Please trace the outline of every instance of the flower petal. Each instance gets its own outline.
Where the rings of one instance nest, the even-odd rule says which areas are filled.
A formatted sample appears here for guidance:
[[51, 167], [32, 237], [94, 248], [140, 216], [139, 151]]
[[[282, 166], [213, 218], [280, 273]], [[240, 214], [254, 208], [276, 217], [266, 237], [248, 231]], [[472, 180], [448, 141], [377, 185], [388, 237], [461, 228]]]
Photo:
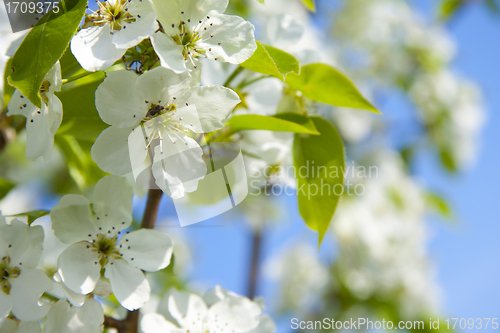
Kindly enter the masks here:
[[11, 223], [11, 225], [5, 225], [0, 227], [1, 237], [9, 244], [9, 248], [7, 249], [6, 253], [10, 258], [11, 263], [15, 265], [22, 263], [18, 266], [24, 265], [24, 267], [33, 267], [37, 266], [43, 249], [43, 241], [44, 235], [43, 228], [40, 226], [31, 227], [17, 219], [14, 219]]
[[112, 37], [109, 25], [104, 25], [80, 30], [72, 39], [70, 47], [73, 54], [83, 68], [88, 71], [94, 71], [107, 69], [109, 67], [116, 61], [120, 59], [126, 52], [127, 48], [119, 48], [114, 44], [112, 42]]
[[191, 77], [186, 73], [180, 75], [171, 70], [161, 67], [157, 67], [140, 76], [137, 81], [136, 86], [136, 91], [140, 99], [147, 111], [152, 103], [168, 106], [165, 104], [174, 102], [173, 98], [178, 96], [191, 85]]
[[102, 84], [100, 84], [96, 92], [96, 107], [102, 120], [108, 124], [121, 128], [128, 128], [135, 127], [147, 113], [148, 108], [139, 102], [140, 100], [135, 93], [133, 93], [138, 77], [136, 74], [130, 71], [113, 71], [108, 74]]
[[28, 98], [21, 93], [17, 88], [8, 104], [8, 111], [7, 116], [18, 115], [22, 115], [28, 118], [32, 114], [38, 110], [38, 108], [28, 100]]
[[228, 5], [229, 0], [181, 0], [180, 10], [184, 12], [184, 16], [187, 22], [188, 17], [194, 27], [199, 20], [204, 20], [208, 14], [212, 11], [219, 13], [223, 13], [226, 9]]
[[277, 327], [273, 320], [267, 315], [261, 315], [260, 318], [258, 326], [254, 329], [247, 333], [273, 333], [277, 331]]
[[86, 295], [94, 290], [96, 284], [100, 277], [100, 271], [101, 267], [98, 262], [99, 260], [98, 255], [92, 248], [88, 248], [89, 244], [88, 242], [80, 242], [72, 245], [62, 252], [58, 259], [58, 272], [64, 284], [72, 291], [77, 293]]
[[204, 132], [206, 133], [220, 129], [224, 126], [222, 122], [226, 119], [231, 112], [240, 101], [239, 97], [235, 92], [228, 88], [220, 86], [205, 86], [203, 87], [193, 87], [185, 91], [183, 95], [178, 98], [181, 105], [185, 103], [196, 106], [196, 109]]
[[84, 240], [90, 240], [96, 233], [96, 228], [92, 221], [92, 215], [89, 200], [84, 197], [79, 195], [70, 194], [62, 197], [58, 204], [54, 207], [52, 209], [50, 214], [52, 227], [55, 236], [62, 242], [68, 244], [72, 244]]
[[185, 106], [180, 108], [175, 111], [175, 116], [172, 117], [177, 120], [178, 120], [181, 125], [190, 130], [196, 133], [204, 133], [199, 114], [198, 115], [197, 109], [195, 105]]
[[[160, 22], [164, 30], [168, 35], [172, 35], [178, 32], [178, 26], [181, 20], [181, 15], [179, 7], [177, 0], [153, 0], [154, 6]], [[171, 27], [173, 23], [174, 27]]]
[[115, 296], [122, 306], [130, 311], [135, 310], [143, 306], [149, 299], [151, 290], [148, 282], [145, 277], [143, 272], [136, 268], [129, 265], [126, 261], [118, 259], [119, 260], [110, 261], [105, 267], [105, 277], [109, 279], [113, 291]]
[[44, 303], [46, 304], [39, 305], [39, 299], [42, 294], [52, 288], [52, 284], [49, 278], [41, 270], [29, 268], [22, 268], [20, 275], [14, 279], [10, 279], [11, 287], [10, 294], [12, 297], [12, 314], [21, 321], [33, 321], [42, 319], [47, 313], [51, 305]]
[[125, 175], [132, 172], [132, 168], [130, 158], [128, 138], [132, 131], [131, 129], [121, 128], [111, 126], [102, 132], [96, 140], [91, 150], [92, 159], [96, 162], [100, 169], [106, 172], [117, 175]]
[[259, 306], [254, 302], [244, 297], [229, 296], [214, 305], [209, 309], [209, 315], [207, 319], [207, 326], [215, 327], [218, 325], [227, 325], [229, 331], [238, 332], [247, 332], [257, 327], [259, 323], [259, 317], [261, 310]]
[[142, 332], [147, 333], [169, 332], [173, 332], [182, 331], [182, 330], [170, 322], [165, 319], [162, 315], [155, 313], [151, 313], [144, 315], [140, 323]]
[[[142, 270], [154, 272], [162, 269], [168, 266], [171, 259], [173, 248], [173, 241], [169, 236], [161, 232], [154, 230], [141, 229], [128, 234], [125, 238], [129, 240], [126, 242], [121, 242], [123, 246], [121, 253], [123, 254], [123, 258], [131, 265]], [[134, 261], [130, 259], [134, 257]]]
[[81, 307], [70, 307], [68, 303], [64, 300], [60, 300], [52, 306], [46, 318], [44, 330], [45, 333], [65, 333], [69, 332], [74, 333], [91, 333], [100, 332], [102, 329], [102, 324], [104, 320], [104, 315], [101, 305], [93, 299], [87, 299]]
[[93, 209], [96, 215], [96, 226], [101, 227], [104, 232], [109, 231], [112, 233], [116, 233], [120, 230], [127, 228], [130, 224], [132, 220], [132, 206], [133, 190], [125, 178], [116, 176], [106, 176], [97, 182], [93, 195]]
[[153, 47], [159, 58], [161, 62], [161, 66], [165, 68], [170, 69], [179, 74], [185, 72], [189, 72], [189, 70], [186, 66], [186, 62], [183, 55], [183, 46], [176, 44], [174, 40], [169, 36], [164, 33], [159, 32], [151, 35], [151, 40]]
[[8, 318], [4, 320], [3, 319], [4, 318], [0, 317], [0, 333], [15, 333], [18, 325], [16, 320]]
[[199, 331], [201, 327], [201, 322], [205, 317], [208, 312], [207, 307], [202, 298], [196, 295], [177, 291], [178, 290], [171, 290], [168, 302], [168, 308], [169, 312], [182, 328], [187, 331], [187, 330], [195, 332]]
[[54, 273], [53, 278], [57, 283], [57, 284], [63, 292], [67, 300], [74, 306], [81, 307], [85, 301], [86, 297], [87, 296], [80, 294], [76, 293], [67, 288], [62, 281], [60, 276], [58, 272]]
[[211, 13], [210, 15], [213, 26], [209, 29], [202, 31], [203, 42], [199, 44], [204, 50], [208, 51], [206, 54], [208, 59], [217, 60], [234, 64], [239, 64], [251, 57], [257, 48], [254, 35], [254, 26], [249, 22], [238, 16]]
[[127, 49], [140, 43], [143, 39], [147, 38], [158, 29], [158, 25], [156, 21], [156, 13], [150, 0], [131, 0], [127, 6], [128, 12], [130, 14], [135, 18], [136, 21], [126, 24], [126, 28], [114, 32], [112, 36], [112, 42], [119, 48], [123, 48]]
[[8, 295], [6, 294], [2, 291], [0, 291], [0, 323], [9, 315], [10, 311], [12, 308], [12, 298], [10, 294]]
[[155, 146], [154, 162], [152, 168], [153, 175], [155, 179], [155, 183], [167, 194], [174, 198], [179, 198], [183, 196], [185, 192], [193, 192], [197, 187], [198, 181], [206, 175], [207, 169], [206, 165], [202, 158], [203, 152], [201, 148], [196, 141], [179, 132], [169, 140], [168, 134], [164, 134], [163, 147]]
[[42, 333], [42, 329], [41, 328], [40, 323], [36, 322], [25, 322], [21, 321], [18, 325], [17, 330], [14, 332], [19, 333]]

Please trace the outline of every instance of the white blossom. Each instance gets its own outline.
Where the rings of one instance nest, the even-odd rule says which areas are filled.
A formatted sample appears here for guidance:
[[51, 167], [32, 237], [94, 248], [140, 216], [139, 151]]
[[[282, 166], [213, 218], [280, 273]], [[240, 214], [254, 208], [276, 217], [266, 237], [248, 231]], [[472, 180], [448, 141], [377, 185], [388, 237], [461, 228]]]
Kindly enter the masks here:
[[71, 41], [71, 50], [74, 55], [82, 67], [88, 71], [104, 70], [109, 67], [124, 55], [127, 49], [138, 44], [144, 39], [149, 37], [158, 27], [156, 20], [156, 15], [153, 4], [150, 0], [109, 0], [97, 2], [99, 9], [90, 15], [86, 16], [84, 24], [81, 29]]
[[128, 71], [111, 72], [99, 87], [96, 93], [96, 105], [102, 119], [111, 126], [102, 132], [92, 148], [92, 157], [103, 171], [119, 175], [125, 175], [133, 171], [143, 170], [142, 165], [150, 160], [148, 150], [153, 151], [152, 171], [158, 186], [165, 192], [174, 198], [182, 197], [184, 193], [196, 190], [199, 179], [204, 177], [207, 169], [202, 157], [203, 152], [198, 142], [188, 134], [205, 133], [223, 128], [223, 121], [240, 101], [236, 93], [229, 89], [221, 86], [196, 86], [188, 74], [179, 75], [168, 69], [158, 67], [140, 76]]
[[61, 90], [62, 83], [61, 78], [61, 68], [58, 61], [47, 74], [43, 81], [39, 92], [41, 99], [41, 109], [32, 104], [19, 90], [16, 90], [8, 104], [9, 111], [6, 115], [22, 115], [26, 117], [26, 129], [27, 135], [26, 152], [26, 156], [34, 161], [41, 156], [46, 164], [50, 161], [54, 142], [54, 136], [61, 124], [63, 112], [63, 107], [61, 102], [54, 92]]
[[50, 306], [46, 304], [39, 305], [39, 299], [42, 294], [52, 288], [49, 278], [41, 271], [35, 268], [37, 265], [42, 251], [43, 237], [43, 229], [39, 226], [31, 227], [15, 218], [10, 225], [6, 224], [5, 220], [0, 214], [0, 323], [8, 316], [10, 311], [17, 319], [24, 321], [36, 321], [42, 319], [46, 314]]
[[125, 179], [117, 176], [106, 176], [97, 183], [93, 195], [93, 203], [81, 195], [65, 195], [51, 211], [52, 227], [57, 238], [67, 244], [72, 244], [58, 258], [58, 273], [62, 282], [72, 292], [85, 295], [96, 291], [99, 282], [101, 269], [105, 269], [104, 276], [108, 279], [114, 294], [123, 307], [132, 310], [142, 307], [150, 297], [150, 286], [142, 271], [158, 271], [169, 265], [172, 252], [173, 244], [169, 236], [157, 231], [144, 229], [131, 232], [125, 232], [132, 220], [132, 190]]
[[86, 300], [81, 307], [70, 306], [66, 300], [60, 300], [54, 304], [52, 306], [46, 317], [44, 325], [44, 333], [97, 333], [103, 331], [104, 314], [101, 305], [92, 298]]
[[162, 66], [173, 70], [178, 73], [191, 71], [190, 66], [197, 67], [199, 63], [198, 58], [202, 57], [234, 64], [242, 63], [250, 57], [257, 48], [254, 36], [254, 26], [240, 17], [223, 14], [228, 4], [228, 0], [217, 0], [213, 1], [197, 0], [182, 1], [178, 0], [154, 0], [159, 19], [163, 30], [152, 35], [151, 39], [153, 46], [161, 61]]
[[[169, 332], [183, 332], [188, 331], [192, 333], [219, 332], [232, 332], [236, 333], [251, 332], [271, 333], [275, 331], [275, 326], [268, 316], [262, 315], [262, 310], [259, 304], [245, 297], [229, 292], [218, 287], [214, 290], [207, 292], [203, 298], [193, 294], [171, 290], [160, 302], [157, 313], [146, 314], [141, 321], [141, 327], [144, 333]], [[166, 319], [174, 320], [177, 325]]]

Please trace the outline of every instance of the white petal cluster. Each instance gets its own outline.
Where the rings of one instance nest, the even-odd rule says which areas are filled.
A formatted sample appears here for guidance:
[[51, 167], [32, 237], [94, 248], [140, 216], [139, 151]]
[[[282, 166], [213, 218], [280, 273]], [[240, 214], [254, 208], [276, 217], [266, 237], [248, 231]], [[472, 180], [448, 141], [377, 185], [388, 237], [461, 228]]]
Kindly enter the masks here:
[[51, 157], [54, 140], [54, 136], [61, 123], [63, 114], [63, 107], [61, 102], [54, 92], [61, 90], [62, 83], [61, 78], [61, 68], [58, 61], [47, 74], [42, 83], [39, 93], [41, 97], [41, 109], [32, 104], [19, 90], [16, 90], [8, 104], [8, 116], [13, 115], [22, 115], [26, 117], [26, 130], [27, 134], [26, 155], [30, 159], [35, 160], [40, 157], [43, 157], [44, 162], [48, 163]]
[[327, 286], [330, 280], [327, 266], [318, 257], [317, 249], [311, 244], [303, 243], [299, 243], [285, 249], [270, 259], [265, 266], [265, 272], [268, 277], [279, 284], [279, 292], [274, 296], [280, 300], [279, 306], [283, 310], [295, 310], [301, 313], [310, 313], [317, 309], [321, 303], [321, 295], [327, 290]]
[[9, 226], [0, 213], [0, 324], [11, 313], [18, 319], [22, 321], [37, 321], [43, 318], [47, 313], [50, 307], [48, 304], [39, 304], [39, 299], [43, 293], [51, 289], [52, 287], [50, 280], [41, 270], [36, 269], [41, 254], [44, 234], [42, 228], [38, 226], [31, 227], [15, 218]]
[[71, 41], [71, 50], [75, 57], [83, 68], [88, 71], [94, 71], [107, 69], [116, 61], [120, 59], [130, 47], [134, 47], [144, 39], [149, 37], [158, 27], [156, 20], [156, 15], [153, 4], [150, 0], [109, 0], [101, 2], [97, 2], [99, 9], [90, 15], [87, 15], [83, 27]]
[[131, 232], [126, 231], [132, 220], [132, 190], [125, 179], [117, 176], [106, 176], [98, 182], [94, 191], [92, 204], [85, 197], [77, 195], [65, 195], [51, 211], [52, 227], [56, 237], [64, 243], [71, 244], [58, 258], [58, 272], [60, 279], [71, 292], [84, 295], [94, 292], [101, 277], [101, 269], [104, 269], [104, 277], [108, 279], [114, 294], [123, 307], [132, 310], [142, 307], [150, 296], [150, 286], [142, 271], [157, 271], [169, 265], [173, 247], [173, 243], [170, 237], [158, 231], [143, 229]]
[[205, 0], [191, 0], [187, 1], [177, 0], [155, 0], [154, 2], [162, 29], [151, 36], [152, 44], [160, 59], [163, 67], [171, 69], [178, 73], [191, 71], [191, 66], [197, 68], [199, 64], [199, 58], [206, 58], [234, 64], [242, 63], [252, 55], [257, 47], [254, 36], [254, 26], [238, 16], [232, 16], [223, 14], [228, 4], [228, 0], [209, 1]]
[[419, 316], [437, 308], [439, 292], [434, 279], [433, 270], [426, 251], [427, 230], [424, 217], [426, 212], [425, 195], [420, 185], [405, 174], [402, 162], [394, 152], [386, 151], [372, 160], [371, 166], [377, 166], [372, 172], [356, 178], [356, 173], [351, 181], [363, 185], [364, 191], [362, 195], [347, 198], [341, 201], [333, 221], [333, 232], [339, 245], [339, 253], [336, 263], [336, 275], [340, 282], [356, 297], [363, 300], [384, 295], [394, 295], [401, 312], [409, 316]]
[[172, 290], [161, 299], [158, 309], [158, 313], [151, 313], [144, 316], [141, 322], [141, 328], [144, 333], [169, 332], [214, 333], [245, 333], [272, 333], [277, 329], [268, 315], [263, 315], [261, 305], [247, 298], [225, 290], [218, 286], [213, 290], [207, 292], [203, 298], [193, 294]]
[[485, 113], [482, 103], [482, 97], [479, 89], [475, 84], [448, 71], [443, 70], [437, 73], [430, 73], [417, 77], [411, 88], [410, 92], [413, 99], [418, 106], [419, 115], [425, 125], [429, 128], [431, 139], [444, 151], [448, 152], [451, 156], [452, 160], [457, 162], [458, 166], [469, 166], [475, 161], [477, 156], [479, 136], [485, 122]]
[[96, 105], [102, 119], [111, 126], [102, 132], [92, 148], [92, 157], [103, 171], [118, 175], [124, 175], [133, 171], [139, 173], [143, 170], [142, 165], [151, 159], [148, 151], [152, 151], [152, 171], [158, 186], [166, 193], [175, 198], [182, 197], [185, 192], [193, 192], [197, 187], [198, 180], [204, 177], [207, 169], [202, 157], [203, 152], [198, 142], [189, 135], [211, 132], [223, 127], [223, 121], [240, 101], [238, 95], [230, 89], [220, 86], [200, 86], [187, 74], [179, 75], [166, 68], [158, 67], [140, 76], [128, 71], [111, 72], [96, 91]]

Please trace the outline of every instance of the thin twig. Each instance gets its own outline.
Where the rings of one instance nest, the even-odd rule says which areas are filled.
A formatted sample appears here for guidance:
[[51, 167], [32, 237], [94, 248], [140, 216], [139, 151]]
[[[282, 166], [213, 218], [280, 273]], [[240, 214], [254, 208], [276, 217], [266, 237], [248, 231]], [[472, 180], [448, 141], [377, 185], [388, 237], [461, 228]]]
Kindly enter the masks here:
[[253, 299], [256, 294], [257, 286], [259, 271], [260, 255], [262, 242], [262, 233], [260, 228], [253, 232], [252, 239], [252, 247], [250, 267], [250, 272], [248, 288], [248, 298]]

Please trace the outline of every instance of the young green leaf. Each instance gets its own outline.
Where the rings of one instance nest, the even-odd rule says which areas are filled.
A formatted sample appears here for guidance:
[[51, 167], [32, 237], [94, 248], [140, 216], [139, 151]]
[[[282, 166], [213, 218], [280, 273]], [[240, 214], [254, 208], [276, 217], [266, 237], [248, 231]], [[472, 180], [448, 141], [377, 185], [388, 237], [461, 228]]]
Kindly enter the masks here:
[[59, 11], [56, 13], [52, 10], [41, 18], [28, 34], [20, 46], [12, 59], [12, 64], [13, 72], [9, 78], [9, 82], [23, 93], [36, 107], [41, 107], [41, 100], [39, 94], [39, 90], [46, 75], [55, 63], [61, 58], [80, 23], [86, 9], [87, 0], [62, 0], [59, 4]]
[[95, 140], [103, 130], [109, 127], [100, 118], [95, 106], [95, 92], [98, 86], [102, 83], [104, 78], [102, 77], [96, 81], [77, 86], [71, 89], [61, 91], [57, 94], [63, 105], [64, 113], [62, 122], [57, 134], [59, 135], [70, 134], [78, 139], [87, 140]]
[[311, 11], [314, 12], [316, 11], [315, 6], [315, 1], [313, 0], [301, 0], [304, 5]]
[[90, 152], [93, 141], [77, 140], [74, 136], [68, 135], [55, 135], [55, 142], [61, 150], [64, 155], [68, 169], [70, 175], [81, 190], [85, 190], [89, 185], [94, 184], [106, 174], [95, 164], [91, 157]]
[[438, 13], [440, 19], [445, 21], [449, 19], [466, 3], [462, 0], [444, 0], [439, 4]]
[[298, 183], [298, 203], [300, 213], [308, 226], [319, 233], [319, 243], [320, 245], [336, 209], [339, 199], [343, 192], [345, 163], [344, 150], [341, 139], [337, 131], [327, 120], [317, 117], [312, 117], [315, 126], [321, 134], [316, 136], [297, 134], [294, 141], [294, 161]]
[[29, 226], [30, 225], [36, 220], [41, 217], [48, 215], [50, 212], [51, 211], [41, 210], [33, 210], [35, 211], [31, 211], [13, 215], [7, 215], [10, 217], [22, 217], [27, 216], [27, 220]]
[[0, 199], [4, 198], [10, 191], [12, 189], [15, 187], [15, 183], [12, 182], [4, 178], [0, 178]]
[[293, 89], [300, 91], [308, 98], [314, 101], [320, 102], [336, 106], [356, 108], [363, 109], [377, 113], [380, 113], [370, 102], [366, 100], [351, 81], [339, 71], [332, 67], [325, 64], [318, 63], [307, 65], [302, 67], [299, 75], [292, 73], [288, 75], [285, 82]]
[[265, 0], [255, 0], [264, 5], [265, 5]]
[[259, 42], [257, 42], [257, 49], [251, 57], [240, 65], [240, 66], [256, 72], [273, 76], [278, 78], [284, 81], [289, 73], [294, 73], [298, 74], [300, 70], [300, 66], [298, 60], [293, 56], [279, 49], [267, 45], [263, 45]]
[[267, 130], [279, 132], [288, 132], [308, 134], [316, 135], [319, 134], [310, 119], [305, 116], [297, 114], [280, 114], [275, 116], [253, 115], [241, 115], [233, 116], [229, 121], [229, 126], [231, 127], [231, 131], [248, 130]]

